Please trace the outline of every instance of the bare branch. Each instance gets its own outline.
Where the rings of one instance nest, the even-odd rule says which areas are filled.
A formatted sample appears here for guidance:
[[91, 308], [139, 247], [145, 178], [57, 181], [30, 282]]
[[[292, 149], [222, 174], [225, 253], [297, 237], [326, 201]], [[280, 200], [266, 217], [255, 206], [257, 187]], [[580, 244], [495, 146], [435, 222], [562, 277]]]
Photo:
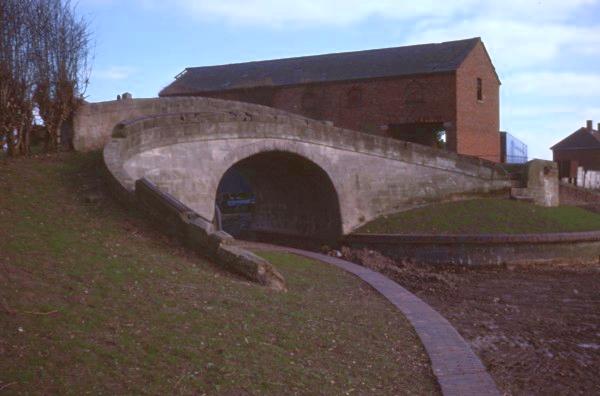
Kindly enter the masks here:
[[69, 0], [1, 0], [0, 5], [0, 144], [7, 144], [10, 155], [29, 151], [29, 136], [32, 126], [34, 107], [38, 111], [48, 135], [47, 148], [55, 148], [59, 145], [61, 136], [60, 131], [64, 122], [68, 120], [81, 102], [88, 83], [89, 69], [89, 48], [90, 38], [89, 27], [85, 19], [76, 17], [74, 8]]

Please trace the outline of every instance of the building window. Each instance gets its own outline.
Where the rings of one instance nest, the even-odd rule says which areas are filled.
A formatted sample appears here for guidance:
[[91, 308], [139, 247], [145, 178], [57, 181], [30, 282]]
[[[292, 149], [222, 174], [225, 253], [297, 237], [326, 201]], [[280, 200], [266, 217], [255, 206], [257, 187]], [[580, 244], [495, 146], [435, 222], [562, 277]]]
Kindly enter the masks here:
[[477, 100], [479, 101], [483, 101], [483, 91], [482, 80], [481, 78], [477, 78]]

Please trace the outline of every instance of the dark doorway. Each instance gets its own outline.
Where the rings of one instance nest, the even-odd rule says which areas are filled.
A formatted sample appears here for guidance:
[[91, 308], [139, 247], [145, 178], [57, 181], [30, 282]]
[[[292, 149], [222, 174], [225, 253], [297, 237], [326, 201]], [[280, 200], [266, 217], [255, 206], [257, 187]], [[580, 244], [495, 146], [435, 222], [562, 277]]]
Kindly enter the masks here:
[[217, 193], [217, 203], [223, 213], [223, 229], [237, 238], [250, 239], [274, 240], [290, 244], [306, 246], [312, 241], [313, 246], [324, 243], [335, 243], [341, 234], [341, 220], [338, 197], [330, 178], [318, 165], [296, 154], [284, 152], [268, 152], [254, 155], [235, 164], [226, 172], [220, 182]]
[[423, 145], [443, 149], [447, 148], [447, 140], [446, 131], [443, 123], [406, 123], [402, 124], [390, 124], [388, 127], [388, 136], [396, 139], [406, 141]]

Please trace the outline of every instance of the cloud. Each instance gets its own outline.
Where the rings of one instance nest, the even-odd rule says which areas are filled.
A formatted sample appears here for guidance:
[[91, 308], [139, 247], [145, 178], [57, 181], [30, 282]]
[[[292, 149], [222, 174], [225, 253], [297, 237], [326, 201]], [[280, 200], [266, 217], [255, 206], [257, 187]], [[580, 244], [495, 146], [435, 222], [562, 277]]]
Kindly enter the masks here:
[[535, 71], [537, 72], [526, 72], [514, 74], [505, 80], [505, 85], [503, 89], [508, 90], [513, 95], [532, 95], [545, 98], [554, 97], [572, 98], [575, 100], [585, 98], [596, 98], [600, 97], [600, 74], [588, 73], [562, 72]]
[[450, 24], [445, 24], [425, 22], [419, 23], [409, 37], [409, 42], [431, 42], [478, 36], [482, 37], [498, 69], [501, 73], [545, 63], [562, 56], [568, 57], [583, 53], [589, 54], [600, 53], [600, 27], [582, 27], [565, 23], [551, 22], [532, 23], [532, 21], [526, 21], [495, 19], [477, 17]]
[[370, 17], [377, 16], [395, 19], [405, 19], [428, 16], [434, 11], [434, 15], [453, 15], [474, 0], [458, 0], [454, 2], [440, 2], [429, 0], [422, 0], [418, 2], [411, 2], [392, 0], [366, 1], [362, 0], [298, 0], [294, 1], [264, 0], [236, 0], [222, 1], [200, 0], [175, 0], [178, 5], [203, 18], [219, 18], [233, 24], [250, 25], [257, 25], [263, 27], [288, 27], [292, 25], [346, 25], [359, 22]]
[[[266, 29], [286, 29], [322, 26], [329, 27], [348, 26], [362, 22], [372, 17], [398, 23], [397, 33], [406, 40], [397, 44], [414, 44], [428, 42], [438, 42], [478, 36], [483, 38], [502, 77], [502, 73], [551, 61], [561, 56], [591, 55], [600, 54], [600, 25], [585, 26], [573, 20], [596, 4], [599, 0], [458, 0], [441, 2], [437, 0], [406, 1], [402, 0], [298, 0], [294, 1], [266, 0], [173, 0], [175, 5], [189, 14], [208, 21], [220, 20], [232, 25], [255, 27]], [[154, 0], [143, 0], [146, 4]]]
[[[452, 1], [424, 0], [417, 1], [397, 0], [297, 0], [293, 1], [269, 0], [174, 0], [174, 4], [202, 18], [218, 18], [234, 24], [253, 25], [264, 27], [288, 27], [292, 25], [346, 25], [362, 21], [371, 17], [379, 17], [392, 20], [408, 20], [422, 18], [450, 20], [456, 17], [467, 18], [477, 15], [499, 17], [510, 20], [539, 20], [551, 21], [564, 20], [582, 7], [596, 3], [596, 0], [503, 0], [456, 0]], [[143, 0], [147, 3], [152, 0]]]
[[578, 111], [577, 106], [561, 105], [540, 105], [535, 104], [531, 105], [506, 105], [501, 108], [504, 115], [510, 115], [512, 119], [531, 118], [535, 118], [543, 116], [551, 115], [555, 116], [559, 115], [572, 114]]
[[[600, 54], [600, 26], [596, 24], [586, 26], [577, 19], [582, 14], [593, 12], [600, 0], [455, 0], [451, 1], [427, 0], [414, 1], [402, 0], [297, 0], [293, 1], [267, 0], [176, 0], [167, 3], [157, 0], [135, 0], [140, 7], [156, 9], [165, 7], [205, 21], [221, 21], [231, 25], [269, 29], [283, 29], [350, 26], [372, 18], [398, 23], [397, 34], [405, 39], [398, 45], [445, 41], [478, 36], [483, 38], [502, 77], [502, 73], [547, 62], [560, 56], [593, 55]], [[82, 0], [96, 2], [109, 2], [115, 0]]]
[[105, 80], [123, 80], [128, 78], [135, 73], [136, 69], [132, 67], [126, 66], [112, 66], [107, 68], [94, 71], [92, 69], [92, 78], [94, 77]]

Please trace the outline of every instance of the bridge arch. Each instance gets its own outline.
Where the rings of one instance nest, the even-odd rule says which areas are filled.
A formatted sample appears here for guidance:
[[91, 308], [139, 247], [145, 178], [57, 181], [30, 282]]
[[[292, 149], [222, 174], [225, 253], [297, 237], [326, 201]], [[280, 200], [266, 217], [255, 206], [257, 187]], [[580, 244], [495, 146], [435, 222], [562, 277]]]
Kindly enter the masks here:
[[[273, 109], [233, 102], [198, 99], [188, 104], [197, 111], [153, 114], [165, 103], [161, 100], [149, 101], [148, 116], [122, 120], [114, 126], [111, 139], [104, 148], [105, 164], [120, 186], [130, 192], [134, 192], [136, 179], [147, 178], [162, 191], [171, 195], [209, 222], [213, 220], [217, 191], [223, 175], [238, 162], [248, 169], [258, 166], [258, 162], [241, 162], [255, 155], [270, 152], [283, 152], [288, 154], [282, 160], [293, 170], [297, 164], [313, 163], [315, 179], [328, 180], [322, 185], [331, 185], [337, 206], [328, 202], [329, 212], [339, 213], [343, 233], [348, 234], [361, 225], [377, 217], [424, 203], [488, 193], [492, 191], [504, 191], [511, 186], [504, 170], [494, 164], [423, 146], [334, 127], [327, 123], [308, 119]], [[330, 226], [322, 227], [315, 217], [300, 227], [302, 218], [299, 214], [293, 223], [285, 224], [278, 229], [307, 234], [322, 228], [332, 235]], [[295, 185], [304, 185], [306, 181], [297, 175]], [[288, 191], [293, 191], [291, 181], [283, 178], [289, 182]], [[291, 160], [295, 154], [303, 160]], [[331, 218], [326, 224], [336, 224]], [[285, 201], [289, 207], [294, 201]], [[314, 186], [311, 191], [320, 191]]]
[[[283, 238], [290, 237], [311, 243], [317, 242], [322, 243], [333, 242], [342, 235], [342, 223], [339, 196], [331, 177], [319, 164], [303, 155], [277, 144], [265, 146], [263, 140], [263, 144], [243, 146], [237, 151], [229, 153], [224, 163], [232, 164], [221, 174], [215, 193], [215, 200], [224, 212], [224, 229], [238, 237], [269, 238], [278, 237]], [[244, 190], [256, 199], [249, 213], [232, 213], [226, 209], [223, 197], [236, 192], [235, 188]]]

